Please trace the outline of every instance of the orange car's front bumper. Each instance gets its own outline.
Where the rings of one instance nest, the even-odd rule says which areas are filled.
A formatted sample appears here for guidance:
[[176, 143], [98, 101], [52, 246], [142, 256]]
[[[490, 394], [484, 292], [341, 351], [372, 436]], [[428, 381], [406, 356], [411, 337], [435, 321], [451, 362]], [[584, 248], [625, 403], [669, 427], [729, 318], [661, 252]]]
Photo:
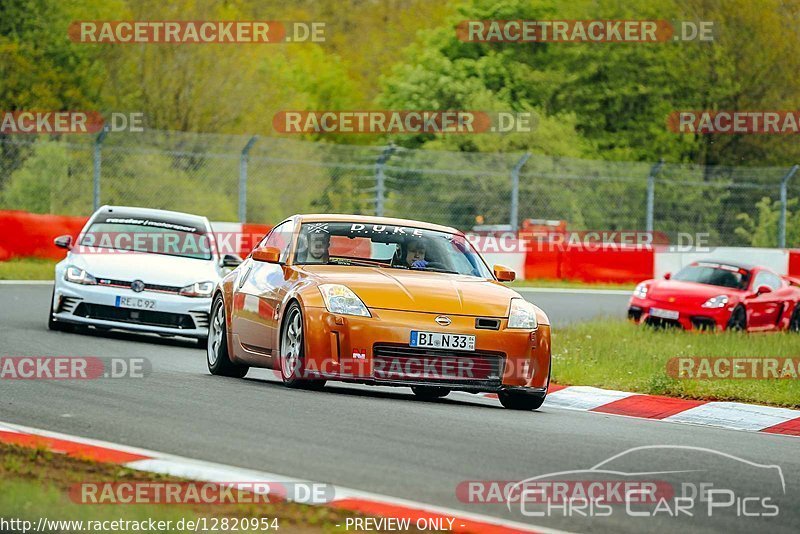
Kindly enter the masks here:
[[[433, 320], [440, 314], [377, 309], [371, 309], [372, 317], [347, 316], [330, 313], [325, 308], [309, 307], [305, 309], [306, 369], [318, 370], [324, 378], [392, 385], [435, 385], [463, 391], [495, 391], [506, 388], [531, 388], [545, 392], [549, 381], [550, 365], [550, 326], [541, 324], [536, 331], [507, 329], [507, 319], [500, 319], [497, 330], [476, 328], [476, 317], [450, 315], [451, 324], [445, 327], [439, 325]], [[475, 351], [413, 349], [409, 346], [411, 330], [426, 332], [475, 335]], [[428, 372], [424, 372], [423, 367], [429, 364]]]

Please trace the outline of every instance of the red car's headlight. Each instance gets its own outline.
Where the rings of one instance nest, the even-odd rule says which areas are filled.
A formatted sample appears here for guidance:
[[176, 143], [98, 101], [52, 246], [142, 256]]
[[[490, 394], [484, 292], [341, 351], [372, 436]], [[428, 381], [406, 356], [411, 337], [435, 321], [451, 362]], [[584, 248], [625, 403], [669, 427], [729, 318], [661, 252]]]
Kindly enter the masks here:
[[726, 295], [720, 295], [711, 298], [701, 305], [701, 307], [708, 308], [722, 308], [726, 306], [729, 301], [729, 297]]
[[646, 298], [648, 291], [648, 287], [645, 283], [641, 283], [636, 286], [636, 287], [633, 293], [634, 297], [642, 299]]

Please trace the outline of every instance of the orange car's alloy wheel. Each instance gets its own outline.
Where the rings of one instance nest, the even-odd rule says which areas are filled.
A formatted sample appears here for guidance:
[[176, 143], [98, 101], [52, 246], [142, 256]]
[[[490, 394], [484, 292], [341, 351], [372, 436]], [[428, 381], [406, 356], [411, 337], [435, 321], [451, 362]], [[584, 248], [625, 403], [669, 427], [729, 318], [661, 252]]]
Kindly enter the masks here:
[[280, 368], [283, 381], [286, 386], [295, 388], [318, 389], [324, 386], [326, 380], [316, 379], [310, 379], [306, 377], [304, 341], [302, 309], [298, 303], [294, 302], [287, 309], [283, 323], [280, 339]]
[[281, 366], [284, 379], [290, 379], [296, 375], [300, 369], [303, 338], [302, 323], [302, 319], [299, 307], [293, 306], [289, 311], [286, 321], [286, 325], [283, 332], [281, 347]]

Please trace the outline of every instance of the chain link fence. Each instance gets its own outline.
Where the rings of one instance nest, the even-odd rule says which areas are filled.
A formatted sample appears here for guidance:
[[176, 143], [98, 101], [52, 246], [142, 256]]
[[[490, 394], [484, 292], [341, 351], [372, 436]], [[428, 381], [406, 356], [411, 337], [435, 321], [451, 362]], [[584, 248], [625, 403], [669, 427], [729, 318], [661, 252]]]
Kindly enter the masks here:
[[395, 146], [340, 145], [283, 138], [149, 131], [145, 133], [113, 133], [97, 136], [65, 136], [58, 139], [33, 136], [0, 136], [0, 209], [17, 209], [40, 213], [88, 215], [100, 204], [133, 205], [198, 213], [218, 221], [232, 220], [273, 223], [295, 212], [322, 212], [372, 214], [424, 220], [468, 230], [477, 224], [517, 228], [524, 219], [564, 220], [570, 230], [616, 231], [651, 230], [668, 234], [673, 243], [683, 234], [704, 235], [708, 245], [800, 246], [800, 176], [792, 178], [795, 167], [711, 167], [640, 162], [608, 162], [516, 153], [495, 154], [406, 149]]

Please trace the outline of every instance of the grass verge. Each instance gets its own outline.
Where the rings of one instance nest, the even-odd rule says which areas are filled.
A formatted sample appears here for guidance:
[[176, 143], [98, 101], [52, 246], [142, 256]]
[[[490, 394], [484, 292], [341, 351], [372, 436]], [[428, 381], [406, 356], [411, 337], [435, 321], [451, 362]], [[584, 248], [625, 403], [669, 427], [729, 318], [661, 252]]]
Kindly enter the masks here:
[[57, 260], [40, 259], [32, 258], [20, 258], [0, 262], [0, 280], [53, 280], [54, 276], [54, 268]]
[[671, 378], [667, 373], [667, 362], [673, 357], [720, 357], [775, 358], [800, 357], [800, 334], [792, 333], [747, 334], [726, 332], [712, 333], [688, 332], [680, 330], [658, 330], [624, 321], [605, 320], [582, 323], [555, 331], [553, 337], [553, 382], [562, 385], [581, 385], [651, 394], [706, 400], [732, 401], [800, 408], [800, 378], [768, 379], [746, 379], [734, 378], [710, 380], [683, 379]]
[[575, 280], [545, 279], [531, 279], [529, 280], [518, 280], [510, 283], [510, 287], [531, 287], [544, 288], [587, 289], [603, 289], [624, 290], [633, 291], [635, 284], [610, 283], [591, 283]]
[[[224, 518], [269, 518], [270, 524], [274, 518], [280, 532], [316, 533], [321, 532], [344, 532], [346, 517], [364, 517], [354, 513], [324, 506], [314, 506], [290, 503], [178, 505], [170, 504], [83, 504], [74, 501], [69, 497], [70, 488], [77, 483], [175, 481], [180, 479], [70, 457], [38, 448], [28, 448], [0, 443], [0, 517], [31, 521], [35, 529], [40, 517], [57, 521], [83, 521], [83, 528], [92, 525], [86, 521], [172, 521], [169, 532], [183, 532], [175, 527], [181, 519], [194, 521], [204, 516], [211, 525], [214, 517], [220, 521]], [[52, 524], [46, 531], [75, 532], [81, 531], [76, 526], [60, 525], [58, 529]], [[262, 527], [249, 532], [264, 532]], [[121, 529], [114, 532], [126, 532], [130, 530]]]

